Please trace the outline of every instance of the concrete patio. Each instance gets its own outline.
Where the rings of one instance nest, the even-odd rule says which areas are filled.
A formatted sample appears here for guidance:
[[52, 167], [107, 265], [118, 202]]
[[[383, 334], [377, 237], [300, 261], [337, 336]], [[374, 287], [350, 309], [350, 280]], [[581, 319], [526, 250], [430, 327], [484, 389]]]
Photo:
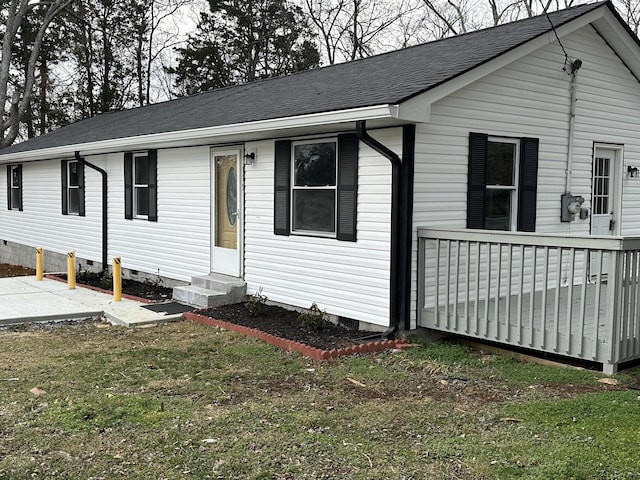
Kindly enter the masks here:
[[123, 326], [132, 326], [177, 321], [182, 318], [182, 314], [168, 314], [164, 312], [155, 312], [144, 307], [145, 303], [123, 298], [120, 302], [114, 302], [111, 295], [78, 286], [74, 289], [69, 289], [67, 284], [46, 278], [38, 282], [34, 276], [22, 277], [0, 278], [0, 326], [30, 322], [57, 321], [101, 317], [110, 323]]

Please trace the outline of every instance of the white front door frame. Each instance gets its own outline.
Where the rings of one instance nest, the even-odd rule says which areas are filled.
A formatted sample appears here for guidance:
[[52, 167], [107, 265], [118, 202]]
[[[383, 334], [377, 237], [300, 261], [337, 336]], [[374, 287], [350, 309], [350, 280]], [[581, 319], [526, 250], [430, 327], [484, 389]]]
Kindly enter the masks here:
[[[242, 146], [231, 146], [229, 147], [211, 147], [210, 152], [210, 265], [211, 272], [218, 273], [241, 278], [243, 274], [243, 257], [244, 199], [243, 156], [244, 150]], [[217, 157], [236, 155], [236, 187], [237, 209], [236, 223], [237, 227], [236, 236], [236, 249], [216, 246], [217, 232], [217, 207], [218, 195], [217, 186], [218, 182], [216, 164]]]
[[[623, 157], [623, 146], [618, 144], [594, 143], [592, 163], [590, 235], [620, 235], [621, 229], [621, 224]], [[594, 276], [599, 274], [606, 275], [608, 271], [608, 259], [606, 254], [602, 254], [603, 259], [598, 259], [596, 254], [592, 254], [590, 260], [590, 275]], [[605, 185], [600, 185], [598, 190], [596, 183], [598, 178], [602, 181], [603, 171], [597, 171], [597, 165], [609, 159], [608, 180]], [[606, 205], [597, 202], [596, 196], [606, 197]]]
[[595, 143], [594, 145], [592, 163], [594, 169], [595, 167], [596, 159], [602, 157], [611, 157], [612, 162], [610, 174], [610, 191], [608, 192], [609, 202], [609, 219], [613, 221], [613, 228], [607, 233], [602, 232], [596, 233], [598, 229], [594, 227], [594, 222], [593, 213], [595, 210], [593, 202], [593, 181], [596, 172], [592, 169], [591, 220], [590, 231], [591, 235], [603, 234], [616, 235], [620, 235], [621, 230], [620, 227], [622, 199], [622, 180], [623, 146], [615, 144]]

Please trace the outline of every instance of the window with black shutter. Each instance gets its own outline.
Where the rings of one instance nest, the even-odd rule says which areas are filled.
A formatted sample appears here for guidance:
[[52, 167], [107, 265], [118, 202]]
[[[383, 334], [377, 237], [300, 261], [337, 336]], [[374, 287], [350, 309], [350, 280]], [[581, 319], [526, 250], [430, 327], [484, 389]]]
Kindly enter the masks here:
[[530, 138], [515, 138], [491, 136], [480, 133], [471, 133], [469, 139], [469, 152], [467, 206], [467, 228], [511, 231], [513, 230], [535, 232], [537, 189], [538, 149], [538, 139]]
[[124, 158], [125, 196], [125, 219], [141, 219], [151, 221], [157, 221], [157, 150], [151, 150], [144, 152], [126, 152]]
[[293, 142], [288, 140], [275, 142], [274, 228], [274, 234], [279, 235], [295, 234], [334, 237], [339, 240], [356, 241], [358, 138], [353, 134], [343, 134], [336, 138], [318, 139]]

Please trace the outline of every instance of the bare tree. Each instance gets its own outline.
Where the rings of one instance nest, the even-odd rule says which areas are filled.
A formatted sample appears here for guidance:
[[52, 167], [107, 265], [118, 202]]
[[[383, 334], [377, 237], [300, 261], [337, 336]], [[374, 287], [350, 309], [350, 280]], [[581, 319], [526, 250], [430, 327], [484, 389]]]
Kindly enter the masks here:
[[[419, 3], [413, 0], [304, 0], [304, 7], [309, 18], [315, 27], [326, 59], [329, 64], [361, 58], [392, 48], [397, 48], [410, 43], [407, 38], [408, 28], [413, 32], [416, 25], [407, 19], [418, 10]], [[395, 31], [393, 27], [399, 27], [400, 35]]]
[[[73, 0], [43, 0], [39, 1], [27, 0], [9, 0], [7, 8], [4, 34], [2, 40], [2, 57], [0, 61], [0, 107], [1, 111], [0, 124], [0, 147], [11, 145], [18, 136], [21, 121], [30, 103], [36, 72], [36, 66], [44, 36], [50, 24]], [[12, 83], [12, 62], [14, 57], [12, 53], [17, 43], [16, 40], [21, 26], [29, 11], [36, 8], [42, 8], [44, 12], [34, 40], [24, 76], [24, 85]]]
[[635, 34], [638, 35], [640, 26], [640, 2], [637, 0], [618, 0], [616, 4], [626, 22]]

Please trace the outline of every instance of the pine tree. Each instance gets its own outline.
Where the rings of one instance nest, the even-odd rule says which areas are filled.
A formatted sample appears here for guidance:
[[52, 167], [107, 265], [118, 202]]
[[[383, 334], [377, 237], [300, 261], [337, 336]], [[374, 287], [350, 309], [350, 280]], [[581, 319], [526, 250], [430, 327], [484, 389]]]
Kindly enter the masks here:
[[283, 0], [209, 0], [210, 12], [202, 13], [195, 33], [190, 36], [185, 47], [177, 49], [179, 57], [178, 67], [167, 70], [175, 76], [175, 85], [180, 95], [186, 95], [224, 86], [251, 82], [258, 79], [284, 75], [316, 67], [320, 64], [320, 56], [310, 29], [300, 8]]

